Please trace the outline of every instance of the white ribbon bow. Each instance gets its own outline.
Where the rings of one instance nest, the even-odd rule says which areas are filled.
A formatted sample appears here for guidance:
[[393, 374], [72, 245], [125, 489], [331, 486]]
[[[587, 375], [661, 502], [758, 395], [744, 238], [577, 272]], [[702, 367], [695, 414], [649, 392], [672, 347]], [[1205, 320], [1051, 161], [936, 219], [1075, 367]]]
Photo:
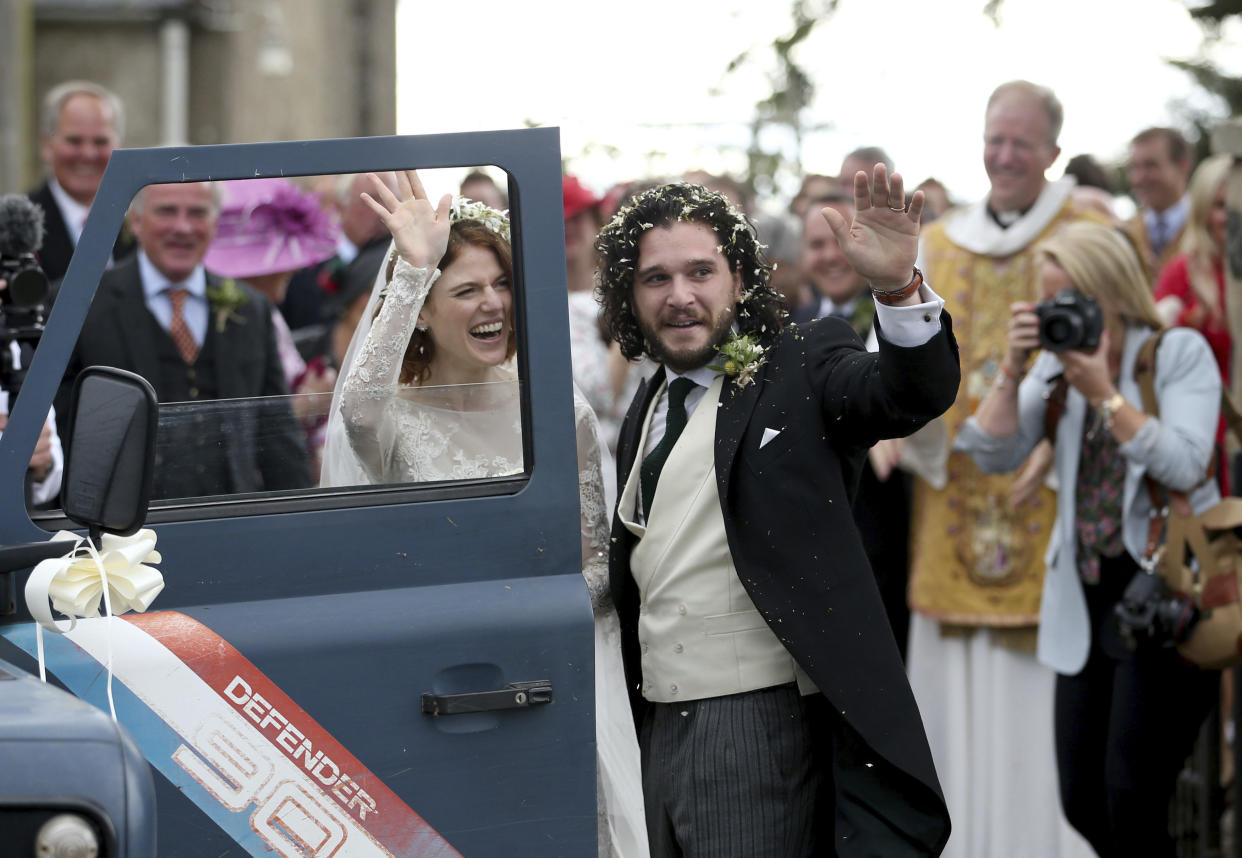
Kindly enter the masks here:
[[[101, 596], [106, 620], [110, 625], [112, 616], [132, 611], [144, 612], [165, 586], [161, 572], [149, 565], [162, 560], [155, 548], [156, 533], [149, 529], [142, 529], [126, 538], [104, 533], [98, 551], [88, 539], [68, 531], [56, 532], [50, 541], [72, 543], [66, 556], [42, 560], [33, 570], [25, 588], [27, 606], [36, 622], [36, 638], [40, 677], [46, 683], [46, 675], [42, 632], [45, 628], [54, 633], [62, 634], [73, 629], [78, 618], [99, 618]], [[110, 633], [107, 637], [107, 695], [113, 719], [116, 719], [112, 690], [112, 661]], [[69, 624], [64, 627], [52, 617], [51, 608], [69, 617]]]

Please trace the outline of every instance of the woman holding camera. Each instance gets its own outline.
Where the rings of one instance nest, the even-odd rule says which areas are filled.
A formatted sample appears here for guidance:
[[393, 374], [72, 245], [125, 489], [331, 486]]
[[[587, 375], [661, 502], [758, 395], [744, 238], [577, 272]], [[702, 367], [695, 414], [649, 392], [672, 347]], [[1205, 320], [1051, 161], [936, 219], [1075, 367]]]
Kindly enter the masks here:
[[[1047, 553], [1038, 642], [1038, 658], [1057, 672], [1054, 719], [1061, 800], [1067, 818], [1101, 856], [1174, 856], [1174, 846], [1167, 830], [1168, 806], [1178, 772], [1216, 698], [1219, 675], [1183, 662], [1168, 642], [1147, 640], [1132, 652], [1123, 642], [1114, 611], [1144, 556], [1151, 504], [1144, 477], [1188, 494], [1196, 513], [1220, 500], [1215, 481], [1205, 478], [1217, 425], [1222, 382], [1210, 348], [1198, 331], [1172, 328], [1160, 341], [1153, 375], [1160, 417], [1143, 413], [1135, 368], [1140, 346], [1163, 328], [1137, 253], [1121, 231], [1091, 223], [1074, 223], [1040, 245], [1042, 304], [1014, 303], [1008, 336], [1008, 350], [994, 385], [962, 428], [955, 447], [971, 454], [981, 469], [993, 472], [1013, 471], [1046, 434], [1054, 440], [1058, 483], [1057, 517]], [[1063, 412], [1056, 390], [1063, 380]]]

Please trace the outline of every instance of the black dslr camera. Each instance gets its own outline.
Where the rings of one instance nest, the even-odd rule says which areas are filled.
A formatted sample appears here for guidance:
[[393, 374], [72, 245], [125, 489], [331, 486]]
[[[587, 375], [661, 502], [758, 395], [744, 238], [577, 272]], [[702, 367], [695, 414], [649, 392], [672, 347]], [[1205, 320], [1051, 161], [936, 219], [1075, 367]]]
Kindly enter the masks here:
[[1103, 327], [1103, 318], [1101, 310], [1097, 302], [1073, 288], [1066, 288], [1050, 299], [1037, 304], [1034, 309], [1040, 321], [1039, 336], [1042, 348], [1056, 352], [1071, 350], [1093, 350], [1098, 347]]
[[1199, 610], [1191, 599], [1179, 595], [1170, 590], [1162, 577], [1158, 574], [1141, 571], [1134, 575], [1114, 610], [1122, 640], [1130, 650], [1153, 647], [1170, 647], [1186, 642], [1200, 618]]

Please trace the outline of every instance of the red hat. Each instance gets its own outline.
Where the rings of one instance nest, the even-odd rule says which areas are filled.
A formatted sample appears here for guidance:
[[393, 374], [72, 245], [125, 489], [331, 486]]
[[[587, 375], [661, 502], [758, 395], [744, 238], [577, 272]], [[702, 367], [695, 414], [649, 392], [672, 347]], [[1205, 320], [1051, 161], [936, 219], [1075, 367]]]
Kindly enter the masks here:
[[322, 209], [314, 195], [300, 190], [289, 180], [278, 178], [235, 180], [222, 184], [223, 201], [215, 236], [203, 262], [207, 269], [222, 276], [244, 278], [300, 269], [327, 259], [335, 253], [339, 228]]
[[601, 201], [574, 176], [567, 175], [563, 177], [563, 201], [564, 217], [566, 221], [585, 210], [597, 206]]

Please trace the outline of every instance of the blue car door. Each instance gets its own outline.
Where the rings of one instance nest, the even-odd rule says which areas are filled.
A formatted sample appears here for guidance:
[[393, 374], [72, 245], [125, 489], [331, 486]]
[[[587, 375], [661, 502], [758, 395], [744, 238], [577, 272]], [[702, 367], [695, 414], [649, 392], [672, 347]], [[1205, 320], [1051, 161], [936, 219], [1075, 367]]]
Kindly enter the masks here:
[[[578, 483], [567, 329], [558, 136], [554, 128], [505, 132], [116, 151], [0, 445], [0, 543], [32, 541], [71, 525], [56, 511], [29, 513], [21, 489], [24, 466], [69, 360], [127, 205], [141, 186], [155, 183], [493, 165], [507, 174], [511, 199], [519, 379], [512, 393], [521, 399], [522, 470], [507, 477], [324, 489], [310, 483], [285, 490], [158, 500], [149, 512], [166, 586], [146, 613], [80, 623], [72, 633], [44, 635], [49, 677], [106, 711], [109, 660], [117, 718], [132, 732], [157, 775], [160, 856], [283, 855], [506, 856], [595, 854], [596, 830], [592, 619], [580, 561]], [[161, 429], [189, 428], [204, 445], [235, 443], [239, 434], [261, 446], [292, 402], [225, 399], [161, 404]], [[0, 657], [34, 670], [35, 628], [22, 601], [19, 574], [14, 609], [0, 618]], [[188, 465], [170, 453], [156, 466], [167, 474]]]

